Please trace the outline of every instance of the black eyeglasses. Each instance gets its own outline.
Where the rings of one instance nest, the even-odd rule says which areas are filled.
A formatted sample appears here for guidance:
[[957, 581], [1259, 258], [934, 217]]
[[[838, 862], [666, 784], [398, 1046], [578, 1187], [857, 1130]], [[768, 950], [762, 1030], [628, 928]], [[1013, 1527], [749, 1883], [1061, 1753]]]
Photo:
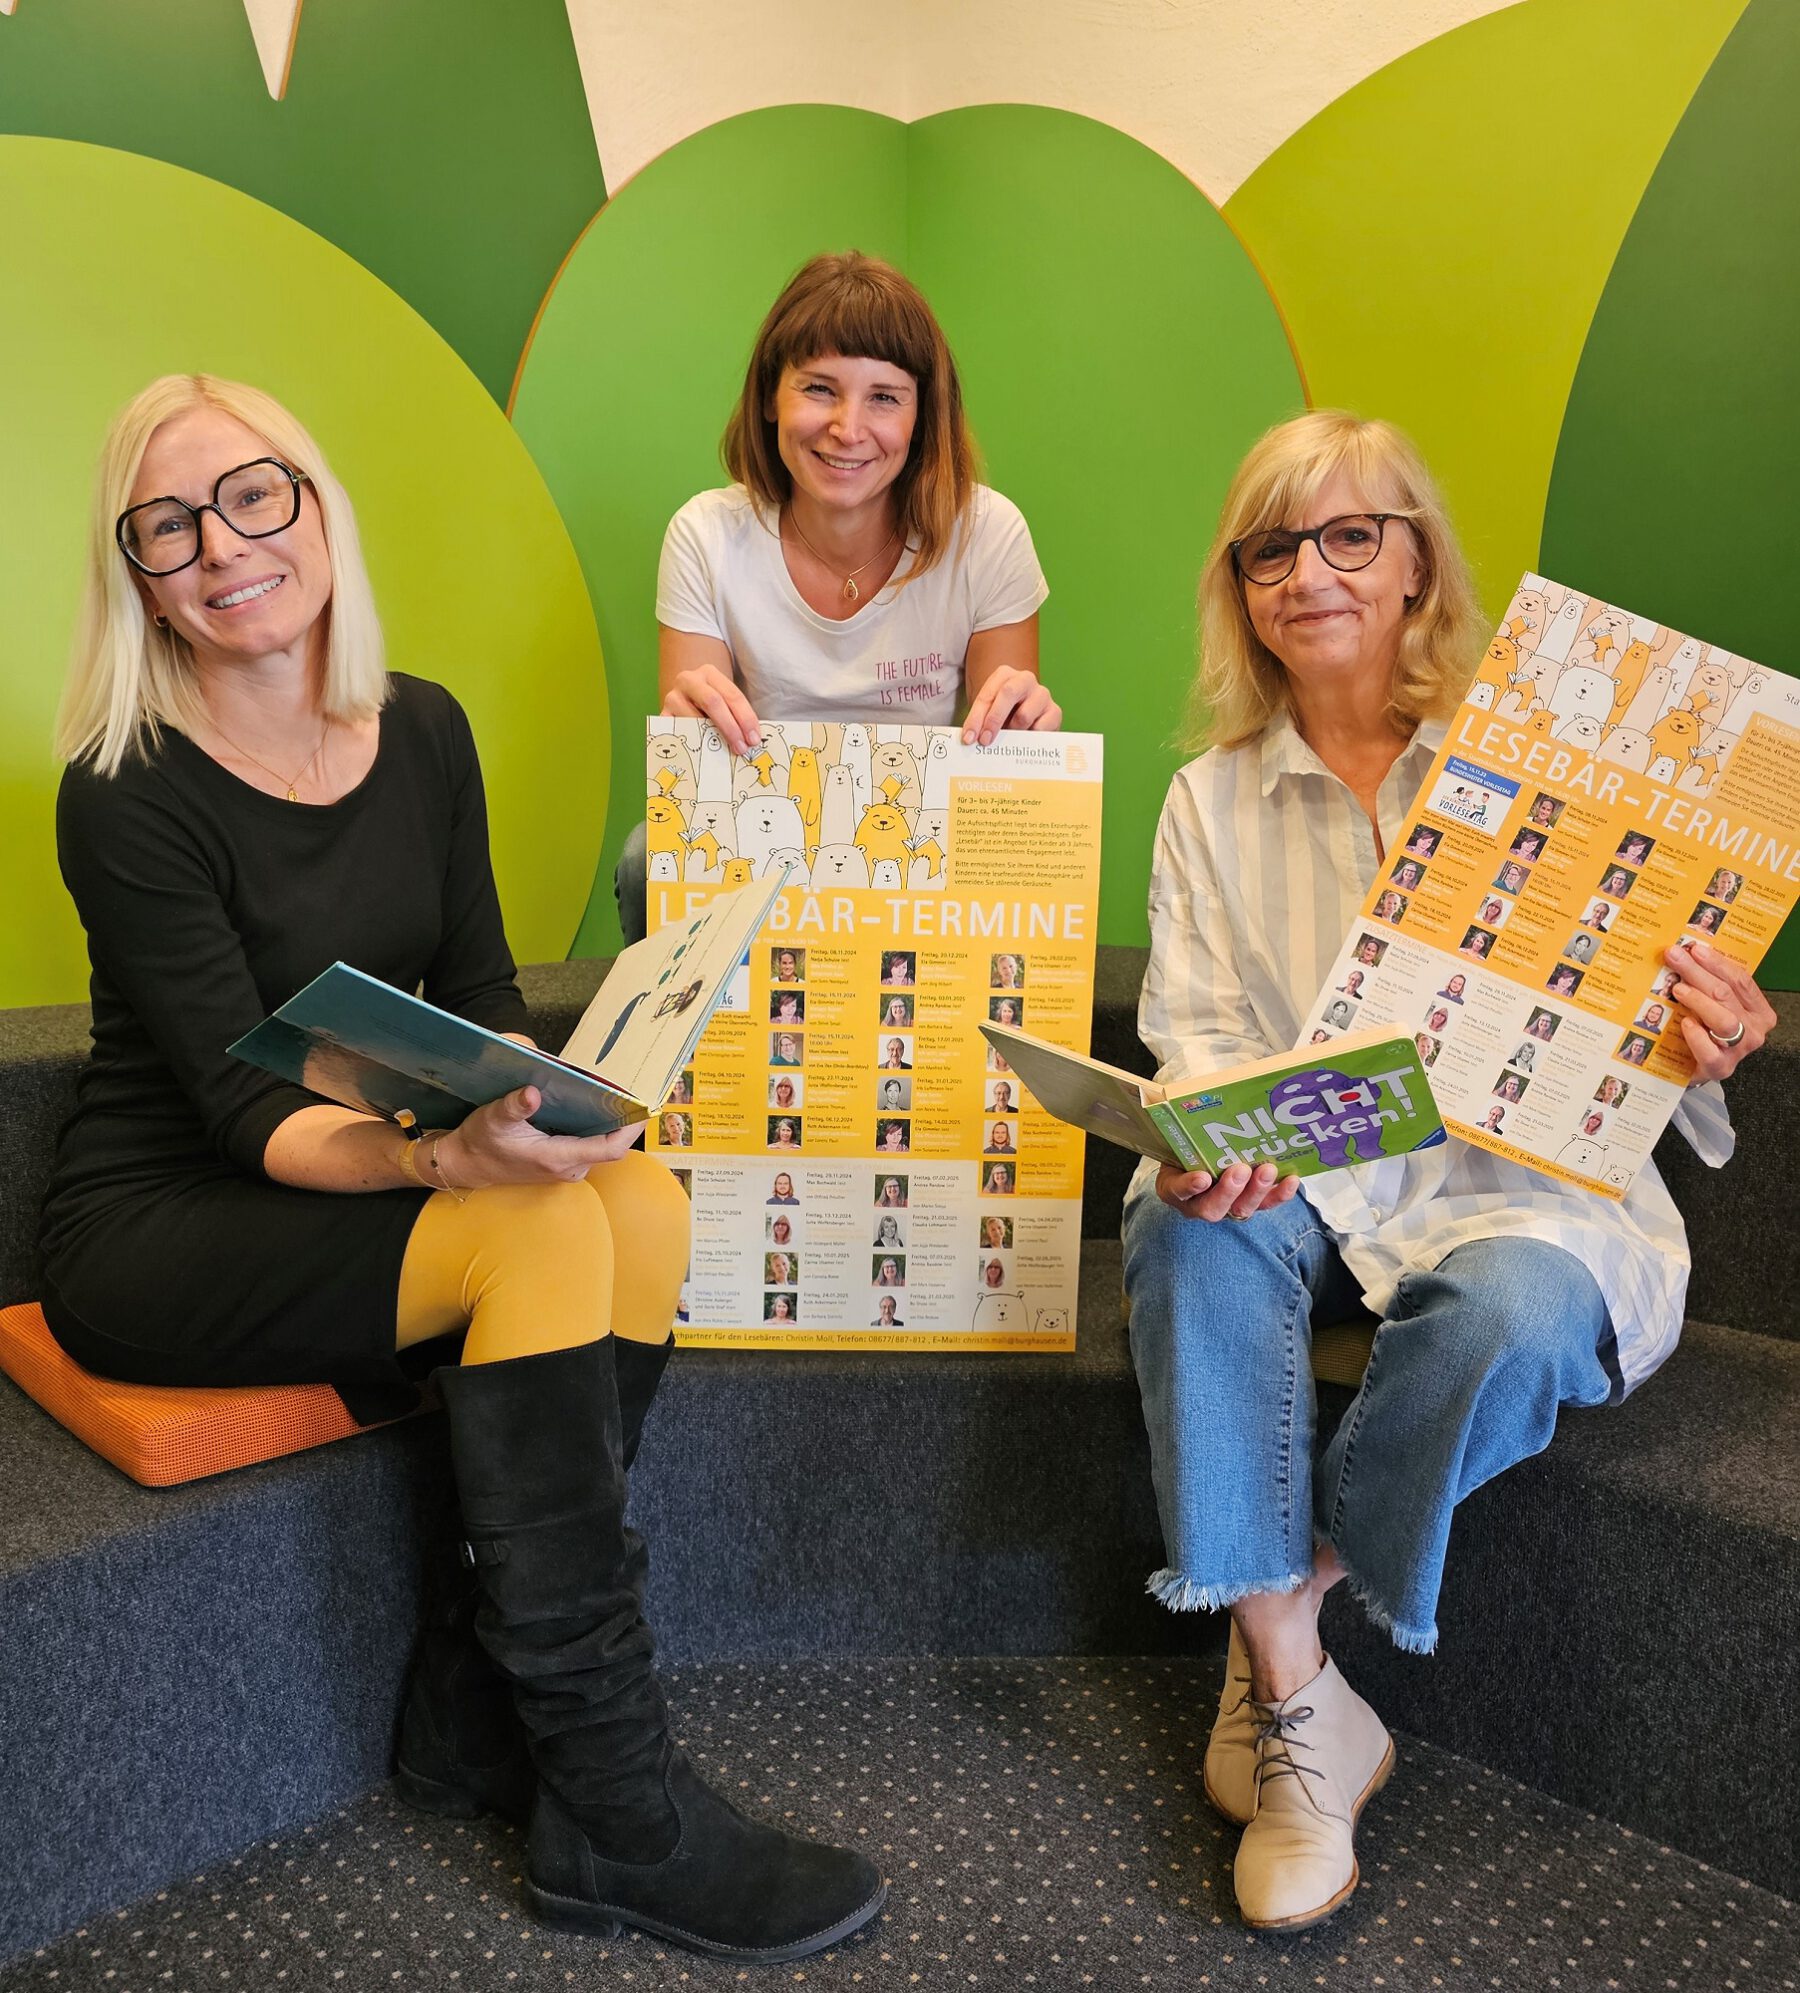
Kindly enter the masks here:
[[211, 510], [232, 531], [247, 540], [267, 537], [291, 527], [298, 518], [305, 475], [271, 456], [229, 469], [216, 481], [210, 502], [194, 508], [176, 497], [155, 498], [126, 510], [115, 526], [116, 541], [130, 563], [145, 575], [161, 577], [181, 571], [198, 559], [202, 549], [201, 514]]
[[1357, 571], [1373, 563], [1381, 549], [1385, 524], [1395, 513], [1341, 515], [1311, 529], [1267, 528], [1229, 543], [1235, 571], [1241, 579], [1263, 587], [1281, 582], [1292, 573], [1302, 545], [1311, 540], [1328, 566], [1343, 572]]

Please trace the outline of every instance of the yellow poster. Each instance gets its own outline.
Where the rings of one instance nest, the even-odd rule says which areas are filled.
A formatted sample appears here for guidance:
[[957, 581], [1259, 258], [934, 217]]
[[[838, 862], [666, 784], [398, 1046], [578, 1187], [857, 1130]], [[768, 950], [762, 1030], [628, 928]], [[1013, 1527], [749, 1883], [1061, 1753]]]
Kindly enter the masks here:
[[1697, 938], [1753, 969], [1800, 895], [1800, 682], [1554, 582], [1526, 575], [1445, 738], [1398, 849], [1388, 852], [1359, 921], [1306, 1022], [1308, 1038], [1370, 1024], [1398, 1024], [1414, 1033], [1446, 1125], [1459, 1138], [1618, 1198], [1643, 1166], [1693, 1073], [1662, 953], [1674, 941]]
[[650, 929], [692, 914], [715, 892], [791, 863], [795, 872], [647, 1144], [680, 1178], [693, 1204], [693, 1250], [676, 1333], [684, 1345], [1067, 1351], [1075, 1343], [1084, 1137], [1038, 1107], [976, 1027], [996, 1020], [1085, 1052], [1090, 1037], [1101, 825], [1102, 739], [1087, 734], [1004, 734], [989, 748], [964, 746], [957, 729], [816, 722], [764, 726], [761, 751], [738, 761], [706, 722], [662, 717], [647, 722]]

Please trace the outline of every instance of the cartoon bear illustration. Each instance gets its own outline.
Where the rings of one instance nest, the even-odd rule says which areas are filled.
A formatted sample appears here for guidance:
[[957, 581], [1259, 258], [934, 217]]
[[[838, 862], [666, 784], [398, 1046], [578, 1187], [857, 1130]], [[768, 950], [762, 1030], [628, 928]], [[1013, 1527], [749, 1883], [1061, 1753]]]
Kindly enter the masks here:
[[1534, 650], [1547, 625], [1549, 614], [1548, 604], [1542, 592], [1522, 586], [1510, 604], [1504, 620], [1505, 630], [1522, 652]]
[[1567, 663], [1581, 626], [1581, 620], [1587, 606], [1585, 599], [1575, 594], [1566, 596], [1552, 617], [1536, 647], [1536, 654], [1559, 665]]
[[725, 859], [722, 869], [722, 883], [725, 887], [732, 888], [752, 883], [756, 874], [752, 858], [742, 856]]
[[1622, 724], [1631, 729], [1648, 733], [1670, 703], [1671, 671], [1668, 665], [1653, 665], [1645, 674], [1637, 691], [1626, 708]]
[[1588, 624], [1581, 637], [1571, 648], [1567, 662], [1574, 666], [1589, 666], [1610, 673], [1612, 666], [1609, 660], [1616, 658], [1632, 640], [1631, 618], [1623, 612], [1604, 607]]
[[1553, 729], [1553, 738], [1592, 754], [1598, 751], [1603, 739], [1603, 728], [1601, 719], [1592, 713], [1576, 712]]
[[1502, 696], [1498, 712], [1515, 717], [1548, 706], [1563, 668], [1559, 662], [1539, 652], [1521, 656], [1512, 691]]
[[883, 805], [875, 805], [864, 811], [853, 840], [865, 853], [872, 865], [884, 857], [902, 865], [908, 858], [908, 823], [900, 810]]
[[1619, 724], [1641, 684], [1649, 662], [1651, 647], [1645, 640], [1635, 639], [1622, 653], [1614, 676], [1615, 688], [1608, 724]]
[[838, 764], [849, 771], [859, 815], [874, 801], [870, 767], [871, 743], [867, 727], [857, 723], [849, 723], [844, 726]]
[[918, 765], [913, 753], [902, 741], [878, 743], [871, 756], [871, 773], [875, 800], [901, 810], [915, 810], [921, 805], [922, 793]]
[[757, 875], [759, 879], [766, 879], [780, 871], [784, 865], [793, 867], [789, 883], [795, 885], [805, 885], [808, 876], [806, 854], [802, 849], [795, 847], [783, 847], [771, 851], [760, 866]]
[[732, 759], [722, 737], [716, 728], [708, 723], [703, 732], [696, 778], [696, 793], [700, 799], [730, 803], [732, 799]]
[[1026, 1330], [1030, 1324], [1023, 1295], [994, 1292], [983, 1292], [977, 1302], [971, 1326], [973, 1333], [994, 1334]]
[[708, 837], [717, 848], [718, 855], [735, 855], [736, 843], [735, 811], [729, 803], [717, 800], [696, 800], [687, 810], [688, 831], [691, 842]]
[[822, 809], [822, 780], [817, 751], [811, 747], [797, 746], [792, 751], [788, 773], [788, 795], [799, 810], [809, 853], [819, 843]]
[[1642, 773], [1647, 771], [1654, 750], [1649, 735], [1641, 730], [1624, 726], [1615, 726], [1595, 749], [1596, 759], [1617, 763], [1635, 772]]
[[948, 812], [949, 800], [949, 766], [953, 732], [946, 729], [933, 729], [926, 753], [922, 777], [921, 808]]
[[1585, 1176], [1597, 1176], [1604, 1167], [1608, 1151], [1606, 1146], [1578, 1137], [1564, 1145], [1554, 1160], [1560, 1165]]
[[1517, 644], [1503, 633], [1492, 638], [1467, 694], [1469, 701], [1485, 710], [1494, 709], [1503, 693], [1513, 688], [1518, 659]]
[[680, 853], [665, 850], [649, 852], [647, 862], [647, 880], [652, 883], [673, 883], [679, 880]]
[[894, 891], [900, 890], [904, 884], [900, 862], [889, 858], [880, 858], [874, 862], [871, 872], [871, 884], [875, 889]]
[[825, 890], [829, 888], [866, 888], [872, 883], [867, 857], [859, 847], [848, 843], [834, 844], [822, 843], [813, 854], [811, 869], [811, 882], [814, 890]]
[[1046, 1336], [1067, 1334], [1069, 1326], [1067, 1310], [1058, 1308], [1039, 1311], [1033, 1324], [1035, 1331]]
[[1577, 714], [1588, 714], [1603, 724], [1610, 717], [1616, 688], [1613, 680], [1605, 671], [1572, 663], [1560, 675], [1548, 707], [1559, 722], [1565, 722]]
[[1692, 757], [1697, 750], [1701, 724], [1692, 712], [1678, 707], [1665, 714], [1649, 731], [1655, 760], [1670, 762], [1671, 776], [1660, 778], [1656, 776], [1654, 762], [1651, 771], [1652, 779], [1670, 780]]
[[724, 860], [729, 854], [708, 831], [690, 838], [684, 876], [689, 884], [718, 884], [722, 877]]
[[677, 870], [667, 876], [677, 876], [685, 852], [686, 822], [678, 802], [666, 797], [650, 797], [646, 803], [647, 849], [650, 857], [662, 853], [673, 855]]
[[778, 848], [804, 848], [805, 835], [797, 805], [787, 796], [757, 794], [746, 798], [737, 805], [736, 820], [738, 856], [750, 863], [752, 876], [759, 874], [770, 854]]
[[692, 802], [697, 794], [693, 756], [680, 735], [671, 732], [650, 734], [647, 741], [647, 794]]
[[840, 764], [825, 768], [820, 821], [816, 844], [837, 845], [852, 843], [860, 813], [856, 803], [853, 778], [849, 769]]
[[740, 805], [746, 798], [786, 795], [786, 769], [767, 745], [738, 760], [733, 771], [733, 797]]

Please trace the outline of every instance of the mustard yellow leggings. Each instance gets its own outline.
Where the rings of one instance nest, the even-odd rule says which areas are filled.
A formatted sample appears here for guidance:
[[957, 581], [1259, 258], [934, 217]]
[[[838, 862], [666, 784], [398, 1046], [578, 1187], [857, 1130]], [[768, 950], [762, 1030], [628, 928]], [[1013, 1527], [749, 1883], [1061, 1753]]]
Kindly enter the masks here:
[[572, 1183], [481, 1188], [459, 1203], [448, 1191], [435, 1191], [420, 1210], [403, 1259], [397, 1302], [397, 1348], [467, 1328], [462, 1362], [485, 1363], [575, 1346], [611, 1335], [658, 1343], [668, 1340], [688, 1259], [690, 1227], [689, 1201], [669, 1171], [635, 1150]]

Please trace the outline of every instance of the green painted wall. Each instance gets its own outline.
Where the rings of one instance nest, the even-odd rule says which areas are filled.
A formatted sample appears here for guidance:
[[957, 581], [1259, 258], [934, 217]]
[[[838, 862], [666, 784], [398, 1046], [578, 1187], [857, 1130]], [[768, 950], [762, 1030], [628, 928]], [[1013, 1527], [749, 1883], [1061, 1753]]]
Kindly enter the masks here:
[[200, 369], [256, 382], [293, 406], [351, 491], [394, 665], [446, 682], [468, 706], [487, 774], [497, 874], [515, 948], [526, 961], [563, 954], [596, 860], [609, 738], [604, 676], [589, 599], [565, 529], [524, 446], [481, 385], [422, 319], [350, 257], [276, 211], [197, 174], [128, 153], [57, 140], [0, 136], [0, 434], [10, 501], [0, 545], [0, 598], [7, 612], [7, 668], [0, 676], [0, 837], [9, 889], [0, 959], [0, 1005], [74, 1000], [86, 992], [86, 948], [54, 863], [51, 724], [75, 620], [93, 465], [110, 416], [155, 374]]
[[[1787, 673], [1800, 672], [1800, 650], [1787, 580], [1794, 568], [1795, 467], [1800, 455], [1800, 159], [1792, 122], [1800, 94], [1800, 15], [1784, 0], [1754, 0], [1701, 85], [1657, 167], [1614, 263], [1580, 362], [1559, 441], [1544, 525], [1542, 569]], [[1762, 970], [1770, 987], [1800, 988], [1800, 926], [1791, 920]]]
[[599, 164], [563, 0], [305, 0], [286, 99], [270, 100], [240, 0], [29, 0], [0, 25], [0, 132], [82, 139], [167, 160], [254, 195], [318, 231], [385, 281], [437, 328], [502, 404], [535, 310], [569, 243], [605, 198]]
[[[118, 149], [256, 197], [219, 206], [186, 174], [155, 182], [182, 222], [172, 229], [123, 170], [102, 204], [41, 197], [20, 153], [0, 153], [0, 469], [33, 500], [0, 560], [0, 588], [26, 608], [0, 698], [0, 831], [13, 841], [27, 916], [0, 945], [0, 1001], [68, 993], [78, 960], [47, 852], [48, 724], [62, 670], [88, 464], [109, 409], [159, 367], [209, 364], [264, 379], [325, 431], [363, 506], [399, 659], [448, 676], [478, 715], [521, 953], [611, 946], [610, 858], [637, 805], [636, 716], [654, 703], [655, 557], [669, 513], [720, 473], [715, 446], [758, 320], [785, 275], [819, 247], [856, 245], [900, 260], [932, 294], [959, 353], [990, 478], [1025, 507], [1053, 590], [1043, 618], [1045, 672], [1076, 724], [1111, 736], [1102, 933], [1138, 940], [1150, 836], [1193, 649], [1192, 581], [1230, 465], [1263, 425], [1310, 398], [1393, 416], [1416, 434], [1444, 481], [1491, 607], [1534, 565], [1787, 668], [1781, 559], [1800, 347], [1793, 145], [1800, 25], [1783, 0], [1530, 0], [1425, 44], [1328, 105], [1216, 211], [1166, 163], [1114, 130], [1065, 113], [992, 105], [903, 126], [856, 111], [797, 106], [730, 120], [671, 149], [607, 204], [562, 0], [306, 0], [287, 100], [269, 100], [239, 0], [26, 0], [0, 27], [0, 132], [75, 141]], [[494, 557], [452, 561], [401, 495], [413, 449], [443, 477], [496, 479]], [[1668, 505], [1702, 558], [1674, 563], [1656, 546]], [[540, 303], [545, 317], [519, 378], [516, 438], [499, 419]], [[1772, 969], [1800, 981], [1800, 933]]]
[[[598, 606], [618, 726], [608, 852], [641, 810], [642, 756], [626, 717], [655, 710], [655, 564], [667, 518], [695, 489], [722, 482], [716, 447], [759, 322], [792, 268], [824, 245], [895, 256], [930, 294], [957, 353], [989, 479], [1025, 509], [1053, 592], [1042, 614], [1044, 672], [1073, 727], [1107, 732], [1112, 754], [1104, 838], [1102, 936], [1141, 941], [1150, 844], [1167, 777], [1181, 757], [1171, 741], [1194, 662], [1193, 582], [1231, 469], [1262, 427], [1301, 406], [1302, 388], [1275, 309], [1243, 250], [1210, 204], [1162, 159], [1111, 128], [1061, 112], [1004, 106], [953, 112], [906, 128], [864, 112], [792, 107], [729, 120], [674, 149], [633, 180], [584, 238], [549, 302], [522, 376], [514, 417], [568, 520]], [[598, 882], [577, 947], [608, 950], [616, 940], [609, 875]]]
[[1416, 439], [1443, 484], [1490, 610], [1498, 618], [1522, 572], [1536, 565], [1543, 506], [1565, 402], [1612, 261], [1659, 155], [1745, 0], [1526, 0], [1425, 44], [1339, 98], [1273, 154], [1226, 204], [1291, 325], [1315, 403], [1394, 419]]

